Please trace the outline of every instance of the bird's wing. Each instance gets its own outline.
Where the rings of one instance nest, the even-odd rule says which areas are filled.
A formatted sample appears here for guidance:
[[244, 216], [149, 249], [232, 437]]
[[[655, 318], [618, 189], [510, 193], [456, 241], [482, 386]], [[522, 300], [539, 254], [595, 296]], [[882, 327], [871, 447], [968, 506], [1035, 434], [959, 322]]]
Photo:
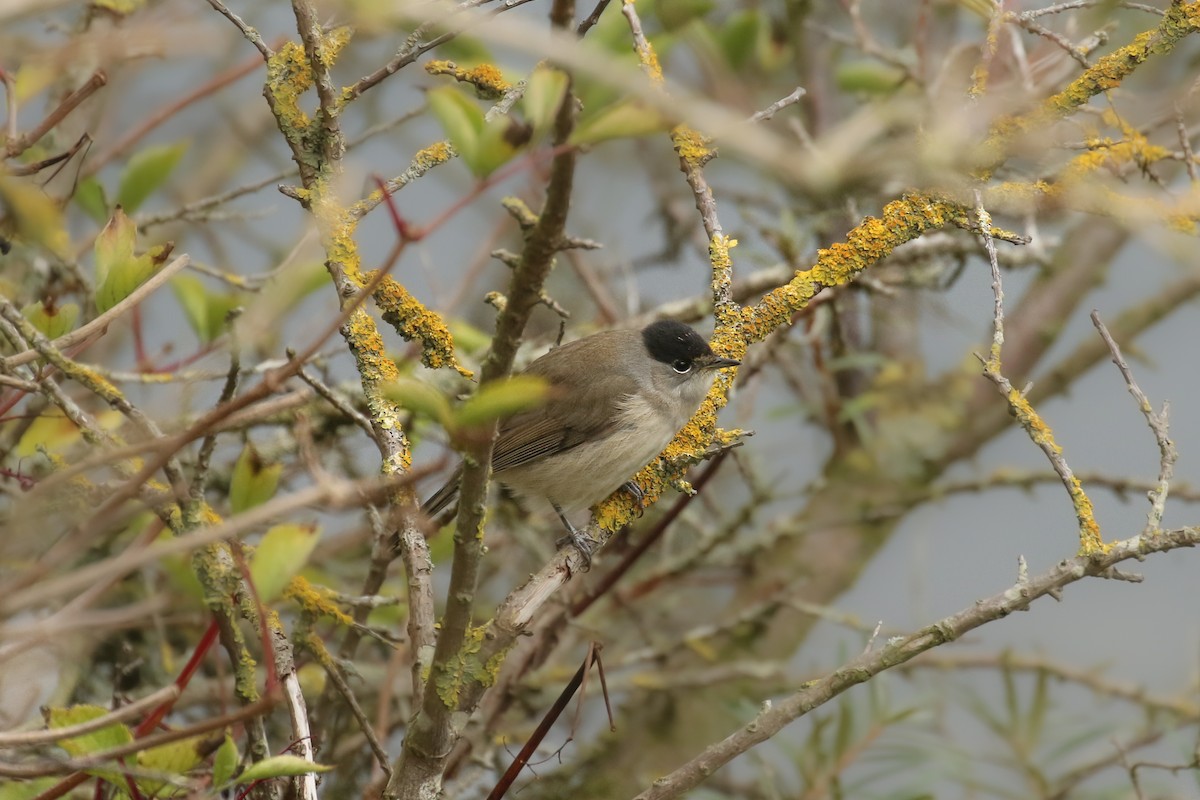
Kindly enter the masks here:
[[[564, 452], [592, 439], [602, 438], [617, 428], [620, 402], [638, 388], [632, 379], [612, 372], [599, 376], [592, 373], [582, 374], [578, 365], [594, 363], [599, 350], [612, 347], [609, 337], [626, 336], [631, 332], [615, 331], [580, 340], [554, 349], [531, 364], [523, 373], [542, 377], [550, 386], [550, 399], [539, 407], [514, 415], [501, 423], [493, 455], [492, 465], [495, 472], [524, 465], [555, 454]], [[446, 483], [422, 505], [422, 511], [434, 517], [457, 500], [461, 470], [460, 466]], [[591, 398], [586, 404], [579, 401], [582, 397]], [[563, 425], [563, 419], [570, 419], [570, 425]]]
[[613, 372], [603, 375], [581, 371], [580, 366], [593, 362], [591, 347], [606, 347], [607, 343], [593, 337], [557, 348], [533, 363], [524, 373], [544, 378], [550, 386], [550, 399], [539, 407], [517, 414], [501, 423], [491, 465], [496, 472], [530, 463], [571, 449], [587, 441], [604, 437], [617, 428], [621, 401], [637, 389], [632, 379]]
[[459, 466], [447, 482], [421, 505], [421, 509], [428, 517], [435, 517], [456, 501], [463, 467]]

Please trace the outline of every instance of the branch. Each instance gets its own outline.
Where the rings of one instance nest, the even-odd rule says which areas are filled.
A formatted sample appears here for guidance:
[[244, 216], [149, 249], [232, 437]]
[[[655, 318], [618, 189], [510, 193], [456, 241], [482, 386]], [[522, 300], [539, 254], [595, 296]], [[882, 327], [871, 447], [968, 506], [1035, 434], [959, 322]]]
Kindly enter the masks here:
[[[483, 679], [490, 667], [487, 660], [476, 662], [478, 643], [471, 628], [480, 563], [483, 552], [483, 522], [497, 422], [492, 422], [481, 443], [465, 449], [447, 603], [419, 713], [409, 728], [400, 758], [384, 797], [408, 797], [437, 791], [447, 757], [486, 687]], [[557, 152], [551, 164], [545, 199], [536, 224], [528, 231], [520, 261], [513, 270], [504, 309], [498, 314], [492, 348], [481, 370], [481, 385], [506, 377], [511, 371], [524, 328], [534, 308], [541, 302], [542, 289], [563, 239], [571, 197], [577, 153], [573, 148], [562, 148], [574, 127], [575, 103], [571, 91], [566, 92], [556, 116], [554, 139]], [[551, 23], [558, 29], [570, 24], [574, 15], [573, 0], [556, 0], [551, 11]]]
[[1123, 358], [1118, 345], [1100, 319], [1098, 311], [1091, 312], [1091, 319], [1108, 347], [1129, 391], [1136, 401], [1154, 435], [1160, 451], [1160, 468], [1156, 487], [1149, 494], [1151, 506], [1144, 532], [1151, 533], [1159, 529], [1164, 512], [1174, 465], [1178, 457], [1176, 449], [1168, 434], [1168, 404], [1164, 404], [1161, 412], [1155, 412], [1146, 396], [1134, 379], [1131, 370]]
[[762, 711], [754, 719], [657, 781], [634, 800], [662, 800], [677, 797], [700, 784], [705, 778], [740, 754], [769, 739], [787, 725], [838, 696], [850, 688], [938, 646], [958, 639], [976, 628], [1030, 607], [1033, 601], [1048, 595], [1055, 596], [1068, 586], [1087, 577], [1099, 576], [1126, 560], [1143, 560], [1146, 555], [1200, 545], [1200, 528], [1183, 528], [1149, 535], [1143, 534], [1115, 543], [1104, 553], [1077, 556], [1062, 561], [1041, 575], [1017, 583], [1002, 592], [976, 602], [967, 608], [904, 637], [893, 638], [880, 650], [864, 654], [846, 663], [830, 674]]

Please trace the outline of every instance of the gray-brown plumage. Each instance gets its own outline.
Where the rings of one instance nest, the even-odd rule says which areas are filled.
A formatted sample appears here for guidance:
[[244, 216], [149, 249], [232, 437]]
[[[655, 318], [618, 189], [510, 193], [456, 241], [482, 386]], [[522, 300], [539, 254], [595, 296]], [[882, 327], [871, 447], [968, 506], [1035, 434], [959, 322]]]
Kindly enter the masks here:
[[[551, 386], [550, 399], [539, 407], [516, 414], [501, 422], [491, 464], [495, 479], [527, 496], [547, 498], [578, 545], [580, 536], [562, 512], [587, 508], [614, 492], [659, 453], [697, 410], [712, 383], [715, 370], [739, 362], [716, 356], [705, 341], [686, 324], [663, 320], [640, 330], [617, 330], [598, 333], [559, 347], [531, 363], [524, 373], [541, 377]], [[436, 517], [456, 501], [462, 466], [422, 507], [424, 513]]]

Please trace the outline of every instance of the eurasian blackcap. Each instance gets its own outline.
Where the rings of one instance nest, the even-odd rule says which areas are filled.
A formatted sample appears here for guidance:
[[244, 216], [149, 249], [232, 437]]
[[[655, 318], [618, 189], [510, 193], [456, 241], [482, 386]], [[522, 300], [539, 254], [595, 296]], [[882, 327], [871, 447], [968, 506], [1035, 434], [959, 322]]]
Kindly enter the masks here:
[[[523, 372], [546, 380], [550, 390], [548, 402], [501, 420], [492, 463], [494, 478], [525, 496], [548, 499], [569, 532], [570, 539], [587, 557], [591, 542], [567, 520], [566, 512], [588, 508], [613, 493], [660, 453], [697, 410], [712, 385], [717, 369], [739, 365], [740, 361], [716, 356], [703, 338], [687, 325], [674, 321], [658, 321], [640, 330], [614, 330], [597, 333], [558, 347], [532, 362]], [[434, 518], [456, 501], [462, 467], [422, 505], [423, 512]], [[629, 490], [640, 497], [636, 484], [628, 483]]]

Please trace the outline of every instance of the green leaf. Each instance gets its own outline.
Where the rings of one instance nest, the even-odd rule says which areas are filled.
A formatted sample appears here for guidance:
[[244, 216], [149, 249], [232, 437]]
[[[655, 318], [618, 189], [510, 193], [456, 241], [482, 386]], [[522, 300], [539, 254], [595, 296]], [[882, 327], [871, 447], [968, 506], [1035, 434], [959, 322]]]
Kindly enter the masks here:
[[203, 344], [212, 342], [226, 331], [228, 313], [241, 304], [241, 297], [235, 293], [219, 293], [210, 291], [200, 278], [190, 275], [180, 274], [170, 280], [170, 287], [183, 309], [188, 322]]
[[532, 138], [532, 128], [526, 123], [508, 116], [501, 116], [485, 124], [479, 137], [476, 149], [472, 157], [464, 157], [465, 161], [477, 177], [484, 178], [512, 159]]
[[45, 778], [23, 781], [12, 780], [0, 784], [0, 800], [32, 800], [45, 791], [49, 789], [59, 782], [62, 778], [53, 776]]
[[161, 265], [170, 251], [170, 246], [159, 246], [139, 256], [134, 255], [136, 240], [136, 227], [119, 205], [109, 222], [98, 236], [94, 248], [96, 267], [96, 281], [95, 300], [98, 310], [102, 312], [111, 308], [129, 295]]
[[[181, 777], [201, 763], [201, 747], [205, 737], [198, 736], [176, 742], [170, 743], [142, 751], [137, 754], [137, 765], [142, 769], [152, 772]], [[143, 794], [153, 797], [162, 794], [170, 784], [166, 781], [154, 778], [138, 777], [136, 781]]]
[[426, 383], [415, 379], [401, 377], [382, 386], [382, 394], [393, 403], [416, 414], [431, 418], [449, 430], [453, 427], [453, 418], [449, 400], [440, 391]]
[[274, 496], [283, 467], [281, 462], [269, 463], [263, 462], [254, 446], [247, 442], [234, 467], [230, 483], [230, 509], [236, 514], [262, 504]]
[[[72, 757], [81, 757], [130, 743], [134, 738], [128, 727], [120, 723], [113, 723], [97, 730], [58, 741], [57, 744]], [[50, 708], [48, 714], [48, 727], [52, 729], [68, 727], [91, 721], [110, 713], [108, 709], [93, 705], [77, 705], [65, 708]]]
[[451, 318], [448, 323], [456, 348], [467, 354], [475, 354], [482, 353], [491, 343], [491, 335], [461, 318]]
[[293, 755], [280, 755], [268, 758], [250, 765], [235, 779], [235, 784], [242, 784], [254, 781], [278, 777], [286, 777], [303, 775], [312, 772], [327, 772], [333, 769], [332, 766], [317, 764]]
[[239, 759], [238, 749], [231, 736], [227, 732], [223, 742], [219, 747], [214, 756], [212, 778], [213, 789], [219, 789], [225, 786], [232, 778], [238, 765]]
[[80, 308], [76, 303], [70, 303], [48, 307], [40, 300], [23, 307], [22, 313], [42, 334], [51, 339], [56, 339], [73, 329], [78, 318]]
[[657, 15], [665, 30], [672, 31], [682, 27], [693, 20], [703, 16], [710, 12], [715, 6], [714, 0], [659, 0], [655, 7]]
[[762, 24], [758, 11], [748, 10], [731, 15], [719, 35], [720, 44], [729, 65], [736, 69], [741, 69], [755, 52], [760, 28]]
[[104, 284], [113, 271], [124, 268], [125, 264], [133, 259], [136, 242], [136, 227], [119, 206], [98, 236], [94, 246], [95, 268], [95, 281], [98, 286]]
[[59, 258], [65, 260], [69, 259], [71, 249], [65, 222], [60, 208], [42, 189], [25, 181], [0, 176], [0, 217], [7, 215], [13, 223], [15, 238], [26, 240], [43, 247]]
[[569, 143], [576, 145], [592, 144], [611, 139], [643, 136], [667, 130], [671, 126], [661, 115], [633, 101], [623, 101], [598, 112], [596, 116], [588, 120], [583, 120], [570, 137]]
[[461, 405], [454, 415], [456, 427], [473, 427], [541, 405], [546, 401], [551, 392], [551, 387], [544, 379], [533, 375], [516, 375], [502, 381], [494, 381], [483, 386], [480, 390]]
[[524, 115], [537, 134], [550, 130], [566, 92], [569, 82], [568, 76], [560, 70], [542, 65], [536, 68], [528, 81], [525, 93], [522, 100]]
[[892, 93], [905, 81], [905, 74], [899, 67], [872, 60], [856, 60], [838, 64], [835, 73], [835, 80], [840, 89], [847, 92], [878, 95]]
[[254, 552], [250, 565], [250, 574], [260, 600], [265, 604], [279, 596], [292, 578], [305, 566], [319, 538], [318, 527], [293, 524], [281, 524], [273, 527], [266, 532]]
[[74, 194], [73, 199], [82, 210], [98, 224], [104, 223], [109, 217], [109, 203], [103, 186], [97, 178], [91, 176], [80, 183]]
[[149, 147], [131, 157], [121, 178], [117, 194], [117, 203], [131, 212], [136, 211], [148, 196], [163, 185], [188, 148], [189, 143], [185, 141], [174, 144]]
[[427, 92], [427, 100], [434, 115], [442, 127], [447, 137], [463, 159], [470, 165], [477, 154], [480, 135], [484, 126], [484, 113], [475, 103], [466, 97], [454, 87], [444, 87]]
[[92, 4], [98, 8], [103, 8], [121, 16], [126, 16], [133, 13], [141, 8], [145, 5], [145, 0], [92, 0]]

